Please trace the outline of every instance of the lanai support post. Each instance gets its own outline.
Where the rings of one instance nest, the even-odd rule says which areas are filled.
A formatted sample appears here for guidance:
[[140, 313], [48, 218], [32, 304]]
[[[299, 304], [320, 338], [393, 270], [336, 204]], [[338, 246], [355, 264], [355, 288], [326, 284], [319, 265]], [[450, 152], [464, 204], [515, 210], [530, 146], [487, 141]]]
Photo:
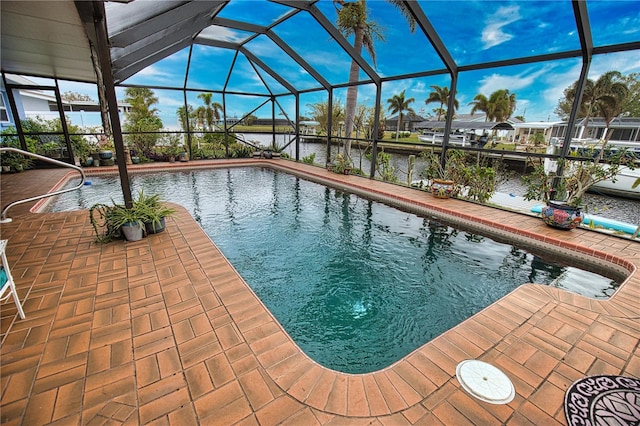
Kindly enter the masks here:
[[380, 125], [379, 121], [380, 117], [381, 99], [381, 82], [376, 82], [376, 97], [374, 109], [374, 125], [372, 131], [372, 154], [370, 174], [370, 179], [374, 179], [375, 175], [377, 159], [377, 142], [379, 130], [378, 130]]
[[298, 92], [295, 95], [296, 102], [295, 106], [296, 108], [295, 112], [296, 116], [295, 123], [296, 128], [295, 129], [296, 138], [295, 147], [296, 152], [295, 153], [295, 160], [300, 162], [300, 138], [301, 140], [300, 132], [300, 96]]
[[[589, 22], [587, 7], [582, 1], [573, 0], [572, 2], [582, 53], [582, 63], [581, 72], [576, 87], [576, 91], [574, 100], [567, 125], [567, 129], [565, 133], [563, 145], [561, 151], [560, 158], [564, 159], [568, 154], [574, 133], [574, 130], [584, 91], [585, 83], [587, 79], [593, 54], [593, 42]], [[557, 176], [553, 183], [553, 187], [556, 189], [560, 182], [560, 177], [564, 172], [564, 165], [561, 161], [558, 165]]]
[[116, 95], [110, 55], [104, 5], [102, 1], [93, 1], [94, 13], [94, 23], [97, 40], [96, 49], [102, 73], [103, 81], [98, 81], [97, 84], [104, 84], [112, 129], [117, 163], [124, 201], [127, 208], [131, 208], [133, 205], [129, 177], [126, 165], [125, 151], [119, 114]]
[[447, 105], [447, 114], [445, 118], [445, 126], [444, 130], [442, 150], [440, 156], [440, 162], [443, 168], [446, 167], [446, 152], [448, 148], [449, 140], [450, 133], [451, 133], [453, 117], [455, 114], [455, 98], [457, 90], [457, 85], [458, 73], [457, 69], [450, 69], [451, 82], [450, 93]]
[[331, 163], [331, 150], [332, 136], [333, 114], [333, 89], [328, 90], [327, 113], [327, 136], [326, 159], [326, 167]]
[[3, 71], [2, 76], [4, 84], [8, 98], [11, 111], [9, 111], [12, 115], [17, 132], [20, 144], [21, 150], [28, 151], [25, 138], [23, 129], [21, 124], [21, 120], [25, 117], [20, 117], [13, 91], [15, 87], [9, 83], [4, 72]]
[[66, 120], [64, 116], [64, 109], [62, 104], [62, 100], [59, 88], [58, 79], [55, 79], [55, 87], [54, 91], [60, 120], [64, 138], [65, 140], [65, 145], [67, 149], [68, 160], [69, 164], [75, 165], [74, 158], [74, 153], [70, 138], [69, 131]]

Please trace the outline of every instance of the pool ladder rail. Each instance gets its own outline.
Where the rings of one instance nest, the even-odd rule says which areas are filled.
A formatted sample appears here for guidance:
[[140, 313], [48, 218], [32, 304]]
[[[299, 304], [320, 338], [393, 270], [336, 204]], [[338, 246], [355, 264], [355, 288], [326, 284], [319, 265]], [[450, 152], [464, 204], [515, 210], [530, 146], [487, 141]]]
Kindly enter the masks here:
[[16, 306], [18, 313], [22, 319], [25, 319], [25, 314], [17, 292], [13, 278], [10, 271], [6, 253], [7, 240], [0, 240], [0, 302], [5, 302], [11, 297], [12, 297]]
[[16, 205], [34, 201], [54, 196], [79, 189], [84, 185], [86, 178], [84, 172], [81, 167], [77, 166], [47, 157], [19, 149], [10, 147], [0, 147], [0, 153], [5, 152], [13, 152], [57, 165], [73, 169], [79, 172], [81, 176], [81, 180], [79, 184], [73, 187], [43, 194], [38, 196], [26, 198], [21, 200], [13, 201], [3, 208], [0, 215], [0, 223], [8, 223], [13, 220], [7, 216], [7, 211], [12, 207]]

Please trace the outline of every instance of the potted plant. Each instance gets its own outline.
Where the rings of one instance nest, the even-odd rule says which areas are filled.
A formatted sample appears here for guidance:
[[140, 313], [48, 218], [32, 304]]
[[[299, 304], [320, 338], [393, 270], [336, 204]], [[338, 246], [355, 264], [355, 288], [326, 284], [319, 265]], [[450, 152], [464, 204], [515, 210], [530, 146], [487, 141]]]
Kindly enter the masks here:
[[533, 165], [533, 171], [521, 178], [526, 190], [524, 200], [544, 201], [545, 205], [541, 212], [542, 219], [547, 225], [561, 229], [574, 229], [582, 222], [583, 196], [593, 185], [606, 180], [615, 180], [616, 176], [624, 166], [635, 169], [633, 157], [626, 149], [614, 150], [607, 146], [607, 141], [603, 141], [601, 146], [591, 146], [584, 150], [572, 153], [570, 158], [563, 160], [558, 160], [557, 166], [562, 166], [563, 175], [556, 174], [557, 168], [547, 165], [538, 159]]
[[352, 165], [350, 159], [345, 158], [343, 154], [338, 153], [333, 164], [333, 169], [332, 167], [333, 172], [340, 174], [344, 174], [349, 175], [352, 169]]
[[96, 203], [90, 207], [89, 211], [90, 221], [94, 231], [96, 242], [107, 243], [121, 236], [120, 228], [116, 226], [116, 221], [114, 216], [115, 206], [102, 203]]
[[166, 138], [167, 144], [164, 150], [165, 154], [167, 157], [169, 162], [173, 163], [180, 154], [182, 152], [182, 148], [180, 146], [180, 139], [178, 135], [174, 134], [167, 134]]
[[3, 172], [21, 172], [28, 169], [32, 166], [33, 162], [30, 158], [24, 156], [18, 153], [12, 152], [3, 152], [0, 156], [0, 163], [2, 164], [2, 168]]
[[43, 155], [47, 156], [51, 158], [60, 158], [61, 156], [60, 152], [61, 148], [59, 142], [55, 140], [51, 140], [41, 145], [39, 151], [43, 152]]
[[112, 201], [111, 205], [102, 203], [94, 204], [89, 211], [91, 223], [96, 237], [96, 242], [107, 243], [123, 235], [129, 241], [137, 241], [147, 234], [161, 233], [165, 228], [165, 218], [174, 214], [175, 210], [165, 206], [158, 194], [148, 196], [141, 190], [132, 202], [132, 207], [128, 208]]
[[171, 216], [175, 213], [175, 209], [165, 206], [159, 194], [148, 196], [141, 190], [138, 194], [138, 196], [134, 203], [135, 208], [143, 218], [143, 222], [145, 226], [145, 230], [147, 234], [154, 234], [159, 233], [165, 230], [165, 218]]
[[187, 149], [187, 146], [185, 145], [179, 154], [179, 161], [182, 162], [187, 162], [189, 161], [189, 157]]
[[137, 241], [143, 238], [145, 233], [144, 216], [142, 212], [135, 206], [132, 208], [127, 208], [121, 205], [115, 205], [112, 210], [111, 215], [111, 219], [113, 222], [113, 226], [120, 229], [127, 241]]
[[132, 208], [127, 208], [126, 206], [114, 203], [110, 205], [99, 203], [94, 205], [89, 209], [90, 219], [96, 236], [95, 241], [106, 243], [123, 235], [129, 241], [136, 241], [142, 239], [144, 235], [144, 225], [143, 221], [144, 217], [135, 206]]
[[464, 152], [457, 150], [448, 150], [445, 164], [441, 164], [440, 155], [432, 151], [423, 151], [420, 155], [427, 163], [426, 168], [421, 172], [421, 177], [428, 180], [428, 185], [431, 189], [432, 195], [437, 198], [449, 198], [456, 195], [460, 192], [461, 186], [459, 178], [464, 166]]

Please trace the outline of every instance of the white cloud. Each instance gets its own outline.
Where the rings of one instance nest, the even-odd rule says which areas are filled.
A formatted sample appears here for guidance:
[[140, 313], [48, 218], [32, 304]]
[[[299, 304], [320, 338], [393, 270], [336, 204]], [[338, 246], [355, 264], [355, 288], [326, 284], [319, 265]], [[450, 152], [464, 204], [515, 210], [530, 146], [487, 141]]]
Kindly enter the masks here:
[[619, 71], [624, 75], [634, 72], [640, 72], [640, 56], [631, 52], [620, 52], [618, 53], [614, 53], [599, 55], [595, 55], [593, 59], [589, 74], [590, 79], [595, 80], [605, 73], [605, 72], [614, 70]]
[[490, 15], [485, 22], [485, 27], [482, 32], [482, 37], [483, 49], [488, 49], [503, 43], [512, 39], [513, 35], [505, 32], [503, 28], [521, 19], [519, 12], [519, 6], [513, 5], [515, 6], [508, 6], [500, 7], [495, 13]]
[[231, 42], [235, 43], [243, 40], [247, 37], [239, 32], [229, 28], [228, 28], [215, 25], [205, 28], [198, 36], [206, 39]]
[[575, 82], [580, 77], [581, 63], [579, 60], [575, 64], [564, 71], [554, 70], [552, 77], [548, 79], [549, 84], [541, 93], [543, 98], [550, 107], [550, 112], [557, 106], [558, 102], [563, 96], [564, 90]]
[[[603, 74], [608, 71], [615, 70], [619, 71], [624, 75], [634, 72], [640, 72], [640, 58], [628, 52], [621, 52], [594, 56], [590, 69], [588, 78], [595, 81]], [[581, 62], [576, 58], [575, 64], [565, 70], [560, 70], [556, 67], [547, 79], [547, 85], [541, 93], [543, 98], [551, 111], [556, 107], [558, 102], [563, 96], [564, 90], [575, 82], [579, 78], [581, 69]]]
[[[155, 64], [147, 67], [138, 72], [131, 77], [138, 79], [143, 78], [146, 84], [153, 85], [175, 85], [175, 74], [171, 74], [167, 72], [162, 71], [160, 66]], [[181, 78], [185, 78], [182, 75]]]
[[553, 66], [548, 65], [536, 70], [528, 69], [518, 74], [513, 75], [501, 74], [495, 73], [480, 80], [481, 84], [478, 92], [486, 95], [487, 96], [497, 90], [504, 89], [509, 89], [513, 94], [516, 90], [529, 87], [535, 83], [541, 78], [548, 74]]

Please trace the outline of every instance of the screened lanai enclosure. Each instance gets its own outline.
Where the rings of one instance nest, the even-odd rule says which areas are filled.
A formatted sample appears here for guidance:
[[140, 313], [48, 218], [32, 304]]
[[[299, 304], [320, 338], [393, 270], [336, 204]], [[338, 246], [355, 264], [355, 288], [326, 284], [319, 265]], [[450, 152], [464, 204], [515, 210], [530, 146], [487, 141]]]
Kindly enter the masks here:
[[[126, 0], [118, 1], [2, 1], [2, 60], [4, 121], [14, 126], [21, 148], [28, 149], [26, 137], [39, 131], [21, 125], [28, 108], [25, 93], [49, 93], [49, 108], [60, 121], [60, 129], [37, 133], [63, 136], [67, 161], [74, 161], [70, 135], [103, 133], [112, 138], [127, 203], [130, 197], [124, 150], [132, 135], [152, 135], [155, 144], [170, 145], [175, 139], [158, 136], [172, 133], [194, 153], [206, 135], [221, 135], [225, 145], [223, 156], [231, 156], [230, 144], [245, 146], [248, 153], [261, 148], [251, 136], [252, 132], [269, 135], [265, 144], [289, 149], [292, 159], [301, 160], [300, 144], [312, 126], [315, 142], [323, 145], [328, 163], [338, 154], [351, 156], [351, 149], [365, 150], [370, 160], [365, 176], [375, 178], [382, 141], [414, 128], [410, 122], [444, 122], [441, 161], [445, 160], [455, 120], [473, 120], [473, 113], [485, 113], [484, 121], [566, 121], [566, 128], [574, 128], [591, 98], [590, 83], [609, 71], [618, 71], [627, 82], [637, 78], [640, 43], [640, 3], [636, 1], [373, 1], [316, 0], [312, 1], [166, 1]], [[148, 93], [146, 108], [154, 113], [155, 126], [133, 128], [128, 121], [138, 106], [132, 93]], [[499, 91], [508, 101], [507, 113], [497, 114], [491, 96]], [[493, 146], [455, 146], [455, 150], [504, 153]], [[105, 112], [90, 132], [87, 121], [90, 110]], [[65, 91], [87, 93], [95, 105], [83, 98], [65, 99]], [[514, 151], [512, 155], [545, 157], [552, 154]], [[566, 157], [570, 145], [566, 143], [556, 156]], [[558, 103], [564, 98], [565, 103], [558, 119]]]

